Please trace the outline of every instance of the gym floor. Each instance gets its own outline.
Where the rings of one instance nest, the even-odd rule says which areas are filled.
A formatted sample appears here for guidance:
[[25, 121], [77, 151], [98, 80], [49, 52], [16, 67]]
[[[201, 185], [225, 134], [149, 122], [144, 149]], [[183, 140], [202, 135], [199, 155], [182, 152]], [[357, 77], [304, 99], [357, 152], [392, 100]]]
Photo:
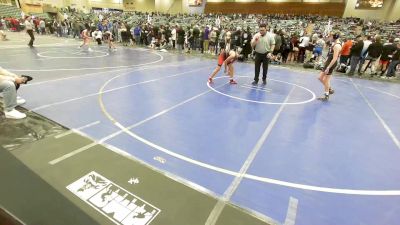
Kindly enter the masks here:
[[4, 185], [0, 186], [0, 205], [28, 224], [163, 224], [179, 225], [214, 224], [283, 224], [287, 225], [334, 224], [396, 224], [400, 219], [400, 141], [400, 119], [400, 84], [333, 75], [332, 85], [336, 92], [327, 103], [315, 100], [322, 92], [322, 85], [317, 81], [318, 70], [300, 70], [270, 65], [267, 86], [251, 86], [255, 65], [248, 63], [235, 63], [235, 76], [239, 84], [231, 86], [222, 71], [213, 84], [207, 84], [207, 78], [216, 65], [216, 60], [139, 48], [118, 47], [118, 51], [110, 51], [104, 46], [91, 45], [92, 53], [78, 47], [80, 42], [70, 39], [36, 35], [35, 48], [28, 48], [27, 33], [8, 33], [10, 41], [0, 42], [0, 66], [18, 74], [25, 74], [35, 77], [33, 81], [19, 90], [19, 95], [27, 100], [23, 110], [28, 113], [28, 118], [20, 121], [1, 120], [0, 172]]

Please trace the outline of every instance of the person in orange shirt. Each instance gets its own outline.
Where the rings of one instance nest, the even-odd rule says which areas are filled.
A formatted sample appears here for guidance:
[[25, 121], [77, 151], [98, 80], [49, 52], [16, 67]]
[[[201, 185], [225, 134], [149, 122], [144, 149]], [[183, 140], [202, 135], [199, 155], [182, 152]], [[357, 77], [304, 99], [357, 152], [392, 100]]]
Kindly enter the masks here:
[[347, 37], [344, 41], [344, 45], [343, 43], [340, 59], [340, 64], [344, 64], [348, 65], [348, 63], [350, 56], [350, 51], [353, 43], [351, 39], [347, 39]]

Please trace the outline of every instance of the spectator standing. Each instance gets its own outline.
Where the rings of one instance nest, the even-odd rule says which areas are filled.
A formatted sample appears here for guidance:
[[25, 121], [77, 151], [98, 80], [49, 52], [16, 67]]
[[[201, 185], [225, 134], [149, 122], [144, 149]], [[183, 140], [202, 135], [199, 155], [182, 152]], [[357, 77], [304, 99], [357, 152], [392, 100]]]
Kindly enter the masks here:
[[400, 39], [398, 38], [397, 37], [394, 41], [396, 46], [396, 50], [395, 50], [388, 68], [387, 73], [387, 78], [391, 79], [394, 78], [395, 78], [396, 67], [399, 65], [400, 61]]
[[359, 34], [356, 38], [355, 42], [352, 47], [351, 49], [350, 56], [351, 54], [350, 67], [349, 76], [353, 76], [354, 74], [354, 72], [360, 60], [361, 54], [364, 44], [361, 34], [360, 36]]

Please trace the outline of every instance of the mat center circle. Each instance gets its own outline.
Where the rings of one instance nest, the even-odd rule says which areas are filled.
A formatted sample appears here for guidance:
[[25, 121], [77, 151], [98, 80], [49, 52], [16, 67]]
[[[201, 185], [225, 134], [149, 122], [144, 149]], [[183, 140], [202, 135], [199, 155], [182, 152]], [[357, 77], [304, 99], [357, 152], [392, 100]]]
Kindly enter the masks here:
[[[255, 103], [262, 104], [285, 105], [290, 105], [305, 104], [310, 102], [316, 99], [316, 96], [314, 92], [307, 88], [294, 83], [289, 82], [275, 79], [267, 79], [268, 85], [255, 85], [244, 83], [239, 81], [237, 85], [226, 85], [221, 88], [215, 88], [216, 85], [208, 83], [207, 82], [207, 86], [213, 91], [219, 94], [236, 100]], [[296, 96], [292, 97], [289, 101], [285, 102], [285, 100], [290, 91], [291, 88], [295, 88], [298, 89]], [[215, 77], [215, 83], [221, 83], [223, 78], [228, 79], [225, 77]], [[251, 76], [234, 76], [237, 78], [247, 78]]]

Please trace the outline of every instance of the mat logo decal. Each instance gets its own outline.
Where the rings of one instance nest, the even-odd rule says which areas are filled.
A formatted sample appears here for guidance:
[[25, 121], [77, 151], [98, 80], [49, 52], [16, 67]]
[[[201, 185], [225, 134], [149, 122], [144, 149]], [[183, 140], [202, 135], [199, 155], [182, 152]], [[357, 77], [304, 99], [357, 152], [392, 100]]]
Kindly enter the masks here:
[[121, 225], [147, 225], [162, 211], [144, 200], [129, 192], [94, 171], [93, 171], [79, 179], [66, 187], [69, 190], [92, 207], [101, 213], [106, 216], [116, 224]]

